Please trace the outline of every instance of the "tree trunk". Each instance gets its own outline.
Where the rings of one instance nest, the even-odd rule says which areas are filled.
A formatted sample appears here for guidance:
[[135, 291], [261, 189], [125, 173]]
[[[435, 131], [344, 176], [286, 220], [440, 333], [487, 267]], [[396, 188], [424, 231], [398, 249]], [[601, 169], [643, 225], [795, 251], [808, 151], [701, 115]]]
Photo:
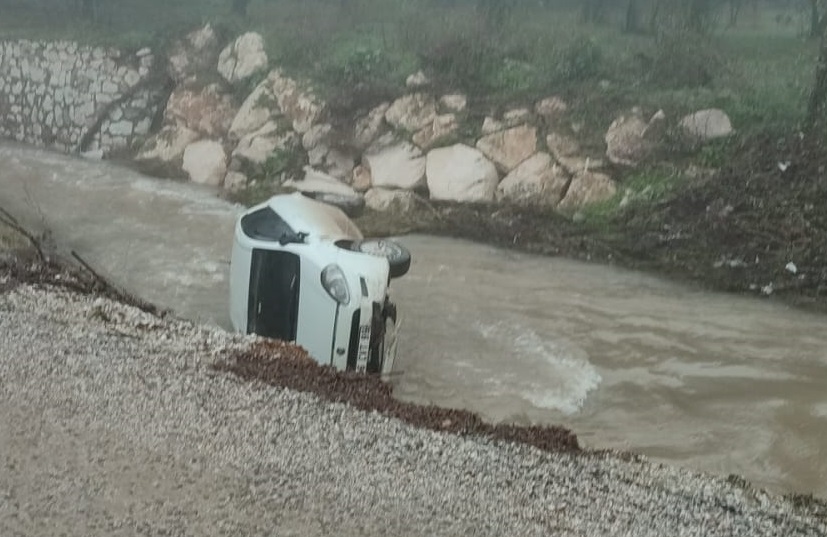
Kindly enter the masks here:
[[818, 136], [823, 136], [827, 133], [825, 130], [825, 102], [827, 102], [827, 40], [822, 34], [818, 62], [816, 69], [814, 84], [810, 96], [805, 123], [806, 129], [812, 134]]
[[655, 0], [654, 5], [651, 12], [648, 24], [650, 34], [657, 35], [657, 25], [662, 5], [663, 0]]

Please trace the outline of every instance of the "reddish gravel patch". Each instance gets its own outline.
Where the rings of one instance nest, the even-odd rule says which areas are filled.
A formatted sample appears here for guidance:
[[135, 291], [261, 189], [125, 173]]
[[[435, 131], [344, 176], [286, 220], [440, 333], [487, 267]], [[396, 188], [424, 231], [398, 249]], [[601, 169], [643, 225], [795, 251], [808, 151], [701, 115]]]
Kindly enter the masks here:
[[479, 416], [464, 410], [448, 409], [402, 402], [393, 398], [391, 386], [377, 377], [349, 372], [340, 372], [332, 368], [319, 366], [301, 348], [278, 341], [267, 340], [256, 343], [246, 351], [235, 353], [229, 361], [215, 366], [217, 370], [233, 373], [246, 380], [259, 380], [271, 385], [315, 394], [328, 401], [345, 403], [364, 411], [376, 411], [386, 416], [396, 418], [421, 428], [458, 434], [465, 436], [487, 436], [495, 439], [520, 442], [548, 451], [581, 451], [576, 435], [564, 427], [494, 425], [483, 422]]

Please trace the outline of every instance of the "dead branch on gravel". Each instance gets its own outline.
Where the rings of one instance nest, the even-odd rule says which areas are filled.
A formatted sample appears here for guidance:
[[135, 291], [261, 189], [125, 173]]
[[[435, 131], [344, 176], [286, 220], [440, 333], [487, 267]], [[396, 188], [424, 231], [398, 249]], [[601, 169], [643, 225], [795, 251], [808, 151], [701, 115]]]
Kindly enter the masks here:
[[28, 240], [32, 246], [36, 251], [41, 262], [46, 263], [48, 260], [41, 245], [41, 241], [19, 223], [15, 217], [2, 207], [0, 207], [0, 222], [8, 227]]

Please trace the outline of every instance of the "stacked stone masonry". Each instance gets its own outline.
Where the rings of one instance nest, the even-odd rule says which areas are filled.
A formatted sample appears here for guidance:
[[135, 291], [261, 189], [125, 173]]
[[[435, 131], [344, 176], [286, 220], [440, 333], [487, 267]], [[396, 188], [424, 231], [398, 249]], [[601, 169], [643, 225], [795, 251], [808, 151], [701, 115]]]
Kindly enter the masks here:
[[154, 58], [148, 48], [128, 56], [117, 50], [84, 46], [71, 42], [42, 42], [22, 40], [0, 42], [0, 136], [35, 145], [50, 147], [68, 152], [99, 150], [106, 153], [131, 145], [136, 138], [147, 134], [158, 107], [159, 87], [150, 83]]

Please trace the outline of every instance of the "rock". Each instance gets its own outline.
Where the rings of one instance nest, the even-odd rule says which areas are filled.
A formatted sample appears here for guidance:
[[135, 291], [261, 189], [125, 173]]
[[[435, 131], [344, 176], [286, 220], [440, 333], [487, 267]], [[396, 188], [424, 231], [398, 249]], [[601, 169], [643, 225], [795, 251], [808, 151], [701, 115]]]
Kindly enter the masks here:
[[401, 97], [392, 103], [385, 114], [386, 121], [395, 127], [403, 129], [412, 132], [421, 129], [433, 121], [436, 115], [436, 106], [433, 98], [426, 94], [422, 93], [416, 93]]
[[81, 153], [81, 157], [87, 160], [95, 161], [99, 161], [103, 160], [104, 156], [104, 150], [99, 148], [97, 149], [89, 150]]
[[267, 68], [268, 60], [264, 45], [264, 40], [260, 34], [253, 32], [248, 32], [239, 37], [220, 53], [218, 61], [218, 71], [224, 79], [231, 83], [235, 83], [245, 79], [258, 72]]
[[644, 137], [648, 124], [637, 114], [619, 116], [610, 126], [605, 136], [607, 147], [606, 155], [612, 163], [628, 166], [636, 166], [650, 155], [655, 147], [655, 142]]
[[183, 168], [193, 182], [213, 186], [218, 186], [222, 185], [227, 169], [227, 159], [222, 146], [219, 142], [211, 140], [203, 140], [187, 145], [183, 155]]
[[224, 189], [234, 192], [242, 189], [246, 187], [248, 183], [248, 179], [247, 176], [240, 172], [236, 171], [229, 171], [226, 175], [223, 183]]
[[176, 89], [169, 97], [165, 111], [165, 121], [180, 125], [209, 137], [223, 137], [230, 127], [237, 112], [231, 97], [222, 93], [217, 85], [211, 85], [199, 92], [187, 89]]
[[617, 192], [617, 187], [614, 181], [607, 175], [594, 172], [587, 172], [579, 174], [574, 177], [564, 198], [560, 203], [558, 207], [562, 209], [573, 209], [612, 198]]
[[294, 80], [285, 76], [278, 69], [271, 72], [267, 79], [280, 111], [286, 117], [292, 122], [293, 129], [300, 134], [307, 133], [323, 114], [324, 106], [309, 89], [304, 89]]
[[430, 80], [425, 74], [422, 70], [408, 76], [406, 80], [406, 85], [408, 88], [415, 89], [424, 87], [430, 84]]
[[356, 160], [351, 154], [339, 149], [334, 148], [327, 150], [322, 156], [310, 159], [311, 164], [319, 169], [341, 181], [347, 180], [352, 174]]
[[273, 121], [267, 123], [258, 130], [243, 137], [239, 142], [232, 154], [233, 157], [254, 164], [264, 164], [271, 155], [277, 150], [293, 150], [300, 143], [296, 134], [281, 127]]
[[367, 116], [359, 119], [354, 126], [353, 139], [354, 146], [359, 150], [363, 151], [371, 145], [383, 132], [385, 128], [385, 115], [390, 107], [390, 103], [384, 103], [379, 105], [370, 111]]
[[350, 216], [359, 216], [365, 205], [365, 199], [350, 187], [340, 182], [334, 178], [309, 167], [304, 167], [305, 174], [304, 179], [297, 181], [290, 180], [284, 183], [285, 186], [310, 194], [313, 199], [336, 206]]
[[360, 164], [353, 169], [351, 180], [351, 186], [358, 192], [366, 192], [371, 188], [372, 180], [370, 170]]
[[207, 24], [200, 29], [188, 34], [186, 38], [180, 41], [173, 46], [168, 58], [168, 71], [171, 77], [180, 85], [186, 82], [192, 82], [198, 73], [208, 69], [214, 64], [218, 51], [218, 39], [211, 25]]
[[478, 140], [476, 147], [497, 165], [498, 169], [505, 173], [509, 172], [522, 162], [534, 154], [537, 149], [536, 128], [525, 125], [513, 128], [488, 135]]
[[562, 158], [576, 156], [580, 151], [580, 147], [577, 141], [564, 135], [552, 132], [546, 138], [546, 144], [551, 153], [558, 161]]
[[490, 116], [486, 116], [484, 119], [483, 124], [481, 128], [481, 133], [484, 135], [492, 134], [499, 131], [503, 130], [506, 128], [505, 124], [501, 122]]
[[402, 189], [416, 189], [425, 185], [425, 170], [426, 160], [419, 149], [408, 142], [397, 142], [386, 146], [386, 141], [381, 139], [363, 155], [362, 164], [370, 172], [373, 186], [380, 187]]
[[266, 79], [260, 83], [244, 101], [232, 121], [229, 129], [228, 136], [231, 140], [237, 140], [259, 129], [269, 121], [280, 115], [277, 101], [272, 91], [270, 82]]
[[537, 102], [535, 105], [535, 112], [544, 118], [548, 122], [552, 122], [563, 116], [568, 109], [567, 104], [559, 97], [555, 96], [551, 96]]
[[467, 97], [462, 94], [450, 94], [440, 97], [439, 105], [451, 112], [463, 112], [467, 106]]
[[462, 144], [431, 150], [427, 156], [427, 183], [432, 199], [465, 202], [488, 202], [493, 201], [499, 180], [499, 176], [495, 165], [485, 157], [481, 151]]
[[548, 153], [537, 153], [519, 165], [501, 181], [497, 189], [497, 198], [520, 203], [537, 204], [556, 206], [560, 201], [563, 193], [569, 181], [569, 175], [558, 165]]
[[530, 110], [526, 108], [517, 108], [507, 111], [503, 116], [503, 123], [508, 127], [516, 126], [531, 120], [532, 115]]
[[302, 137], [302, 145], [307, 152], [319, 146], [329, 146], [330, 142], [330, 137], [333, 129], [331, 124], [319, 124], [311, 127]]
[[455, 114], [443, 114], [435, 117], [432, 123], [416, 133], [412, 139], [417, 146], [424, 150], [433, 146], [438, 142], [455, 133], [459, 127]]
[[306, 166], [304, 169], [304, 178], [298, 181], [288, 180], [283, 185], [304, 192], [313, 192], [335, 194], [343, 196], [356, 197], [360, 195], [350, 186], [343, 183], [337, 179], [319, 170]]
[[364, 197], [366, 205], [374, 210], [382, 212], [392, 212], [395, 214], [407, 212], [411, 211], [415, 204], [415, 194], [409, 191], [384, 189], [380, 188], [372, 188], [366, 192]]
[[599, 158], [595, 158], [580, 156], [576, 156], [568, 157], [562, 156], [557, 159], [558, 163], [571, 175], [575, 175], [589, 171], [594, 171], [602, 168], [606, 165], [603, 160]]
[[679, 123], [680, 128], [688, 135], [701, 141], [706, 141], [731, 135], [734, 131], [729, 117], [723, 110], [717, 109], [705, 109], [686, 116]]
[[199, 138], [199, 133], [185, 127], [173, 125], [169, 125], [162, 128], [159, 132], [152, 136], [145, 142], [135, 158], [137, 161], [154, 161], [160, 164], [168, 164], [179, 167], [185, 148], [189, 145], [194, 142]]

